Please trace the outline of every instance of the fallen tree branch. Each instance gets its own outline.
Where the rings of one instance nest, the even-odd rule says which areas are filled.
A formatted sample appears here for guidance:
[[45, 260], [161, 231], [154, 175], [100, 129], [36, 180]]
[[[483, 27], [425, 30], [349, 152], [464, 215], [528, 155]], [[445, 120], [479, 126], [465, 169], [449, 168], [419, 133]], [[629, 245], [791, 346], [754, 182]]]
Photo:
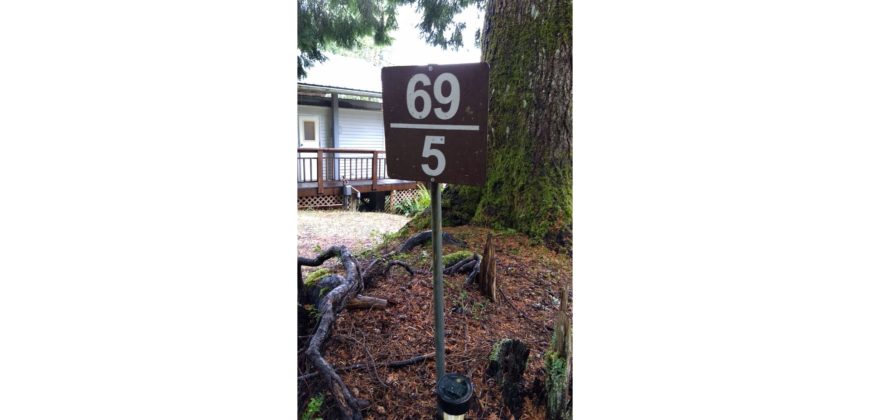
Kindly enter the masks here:
[[[428, 359], [434, 358], [435, 352], [417, 356], [404, 360], [385, 362], [373, 363], [375, 364], [362, 363], [336, 368], [336, 371], [345, 371], [359, 369], [369, 369], [373, 367], [382, 367], [384, 366], [392, 368], [397, 368], [411, 365], [419, 363]], [[315, 371], [314, 373], [310, 373], [297, 377], [297, 380], [303, 380], [311, 378], [319, 374]]]
[[362, 271], [361, 277], [366, 285], [369, 283], [377, 276], [387, 276], [391, 268], [395, 266], [400, 266], [413, 277], [415, 272], [410, 265], [404, 262], [396, 260], [391, 260], [382, 268], [380, 268], [387, 259], [395, 253], [390, 253], [375, 259]]
[[467, 277], [465, 282], [465, 286], [468, 286], [474, 283], [474, 282], [478, 276], [480, 271], [480, 265], [478, 261], [473, 267], [472, 271], [470, 273]]
[[385, 309], [390, 303], [385, 299], [374, 297], [359, 295], [349, 301], [346, 306], [346, 309], [367, 309], [371, 308], [380, 309]]
[[383, 261], [384, 257], [380, 257], [371, 261], [367, 267], [363, 270], [362, 275], [362, 280], [365, 284], [366, 283], [373, 278], [373, 275], [369, 273], [372, 268], [379, 262]]
[[361, 409], [366, 402], [355, 398], [330, 364], [326, 362], [321, 353], [320, 349], [331, 331], [337, 315], [347, 306], [348, 302], [357, 296], [362, 288], [362, 277], [356, 260], [344, 246], [332, 246], [314, 259], [298, 257], [298, 264], [309, 266], [318, 266], [327, 260], [334, 257], [340, 259], [346, 272], [346, 276], [341, 283], [328, 292], [318, 303], [317, 307], [320, 317], [316, 330], [311, 339], [305, 353], [307, 357], [316, 368], [325, 381], [337, 404], [343, 419], [362, 420]]
[[464, 259], [444, 269], [443, 273], [449, 275], [471, 272], [475, 266], [479, 263], [481, 257], [477, 254], [475, 254], [470, 257]]
[[[398, 250], [399, 253], [403, 253], [408, 252], [414, 248], [423, 244], [432, 239], [432, 230], [427, 230], [414, 235], [403, 243]], [[448, 233], [446, 232], [442, 232], [442, 239], [444, 242], [462, 246], [467, 246], [464, 242], [457, 239]]]
[[395, 266], [399, 266], [405, 269], [411, 277], [415, 274], [413, 269], [410, 266], [410, 265], [404, 262], [395, 260], [387, 264], [386, 268], [385, 269], [385, 274], [388, 274], [391, 268]]

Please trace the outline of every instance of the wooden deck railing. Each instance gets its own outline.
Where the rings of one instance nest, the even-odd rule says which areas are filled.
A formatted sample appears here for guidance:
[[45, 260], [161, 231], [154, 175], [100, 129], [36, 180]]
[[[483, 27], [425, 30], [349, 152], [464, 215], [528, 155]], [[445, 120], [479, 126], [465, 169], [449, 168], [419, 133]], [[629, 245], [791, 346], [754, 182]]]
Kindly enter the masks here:
[[312, 182], [317, 182], [318, 193], [323, 193], [325, 183], [329, 181], [351, 181], [370, 180], [373, 188], [377, 185], [379, 179], [387, 179], [385, 152], [381, 150], [361, 149], [326, 148], [299, 148], [297, 155], [298, 166], [297, 173], [297, 183]]

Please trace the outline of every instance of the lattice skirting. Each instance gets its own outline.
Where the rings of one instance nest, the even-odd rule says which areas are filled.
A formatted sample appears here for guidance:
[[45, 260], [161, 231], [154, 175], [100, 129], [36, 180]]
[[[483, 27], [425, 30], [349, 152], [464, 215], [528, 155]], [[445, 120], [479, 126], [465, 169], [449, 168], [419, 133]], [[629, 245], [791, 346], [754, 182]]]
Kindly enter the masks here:
[[390, 193], [389, 200], [387, 204], [388, 210], [393, 210], [397, 204], [403, 201], [403, 200], [415, 198], [418, 190], [415, 187], [414, 189], [402, 190], [395, 190]]
[[298, 197], [298, 209], [319, 208], [323, 208], [342, 207], [342, 197], [337, 195], [329, 196], [323, 195], [325, 196], [316, 196]]

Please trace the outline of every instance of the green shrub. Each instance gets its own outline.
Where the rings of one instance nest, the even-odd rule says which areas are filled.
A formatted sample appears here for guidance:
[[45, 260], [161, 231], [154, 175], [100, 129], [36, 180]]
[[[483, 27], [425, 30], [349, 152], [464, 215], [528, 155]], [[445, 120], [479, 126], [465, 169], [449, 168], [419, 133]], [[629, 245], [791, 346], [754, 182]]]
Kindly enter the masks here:
[[305, 410], [302, 415], [301, 420], [322, 420], [322, 418], [317, 416], [320, 412], [321, 407], [324, 401], [324, 398], [323, 394], [319, 394], [310, 399], [307, 405]]
[[431, 198], [430, 193], [427, 187], [422, 184], [418, 184], [417, 201], [417, 205], [421, 210], [421, 212], [430, 206], [431, 202]]
[[405, 199], [396, 204], [395, 211], [398, 213], [408, 217], [413, 217], [425, 211], [431, 205], [431, 197], [427, 188], [422, 184], [418, 184], [418, 188], [414, 197]]
[[416, 200], [409, 198], [405, 198], [400, 201], [396, 204], [394, 208], [394, 212], [405, 216], [409, 216], [415, 213], [416, 210], [414, 206]]

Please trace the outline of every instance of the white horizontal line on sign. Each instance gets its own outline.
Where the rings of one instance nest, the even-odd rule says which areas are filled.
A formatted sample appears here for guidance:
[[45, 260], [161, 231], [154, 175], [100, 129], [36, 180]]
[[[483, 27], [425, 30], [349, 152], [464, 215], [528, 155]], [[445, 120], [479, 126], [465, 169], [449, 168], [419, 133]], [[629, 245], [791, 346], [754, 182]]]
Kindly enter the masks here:
[[458, 125], [436, 124], [420, 124], [398, 123], [390, 123], [390, 128], [422, 129], [451, 130], [479, 131], [479, 125]]

